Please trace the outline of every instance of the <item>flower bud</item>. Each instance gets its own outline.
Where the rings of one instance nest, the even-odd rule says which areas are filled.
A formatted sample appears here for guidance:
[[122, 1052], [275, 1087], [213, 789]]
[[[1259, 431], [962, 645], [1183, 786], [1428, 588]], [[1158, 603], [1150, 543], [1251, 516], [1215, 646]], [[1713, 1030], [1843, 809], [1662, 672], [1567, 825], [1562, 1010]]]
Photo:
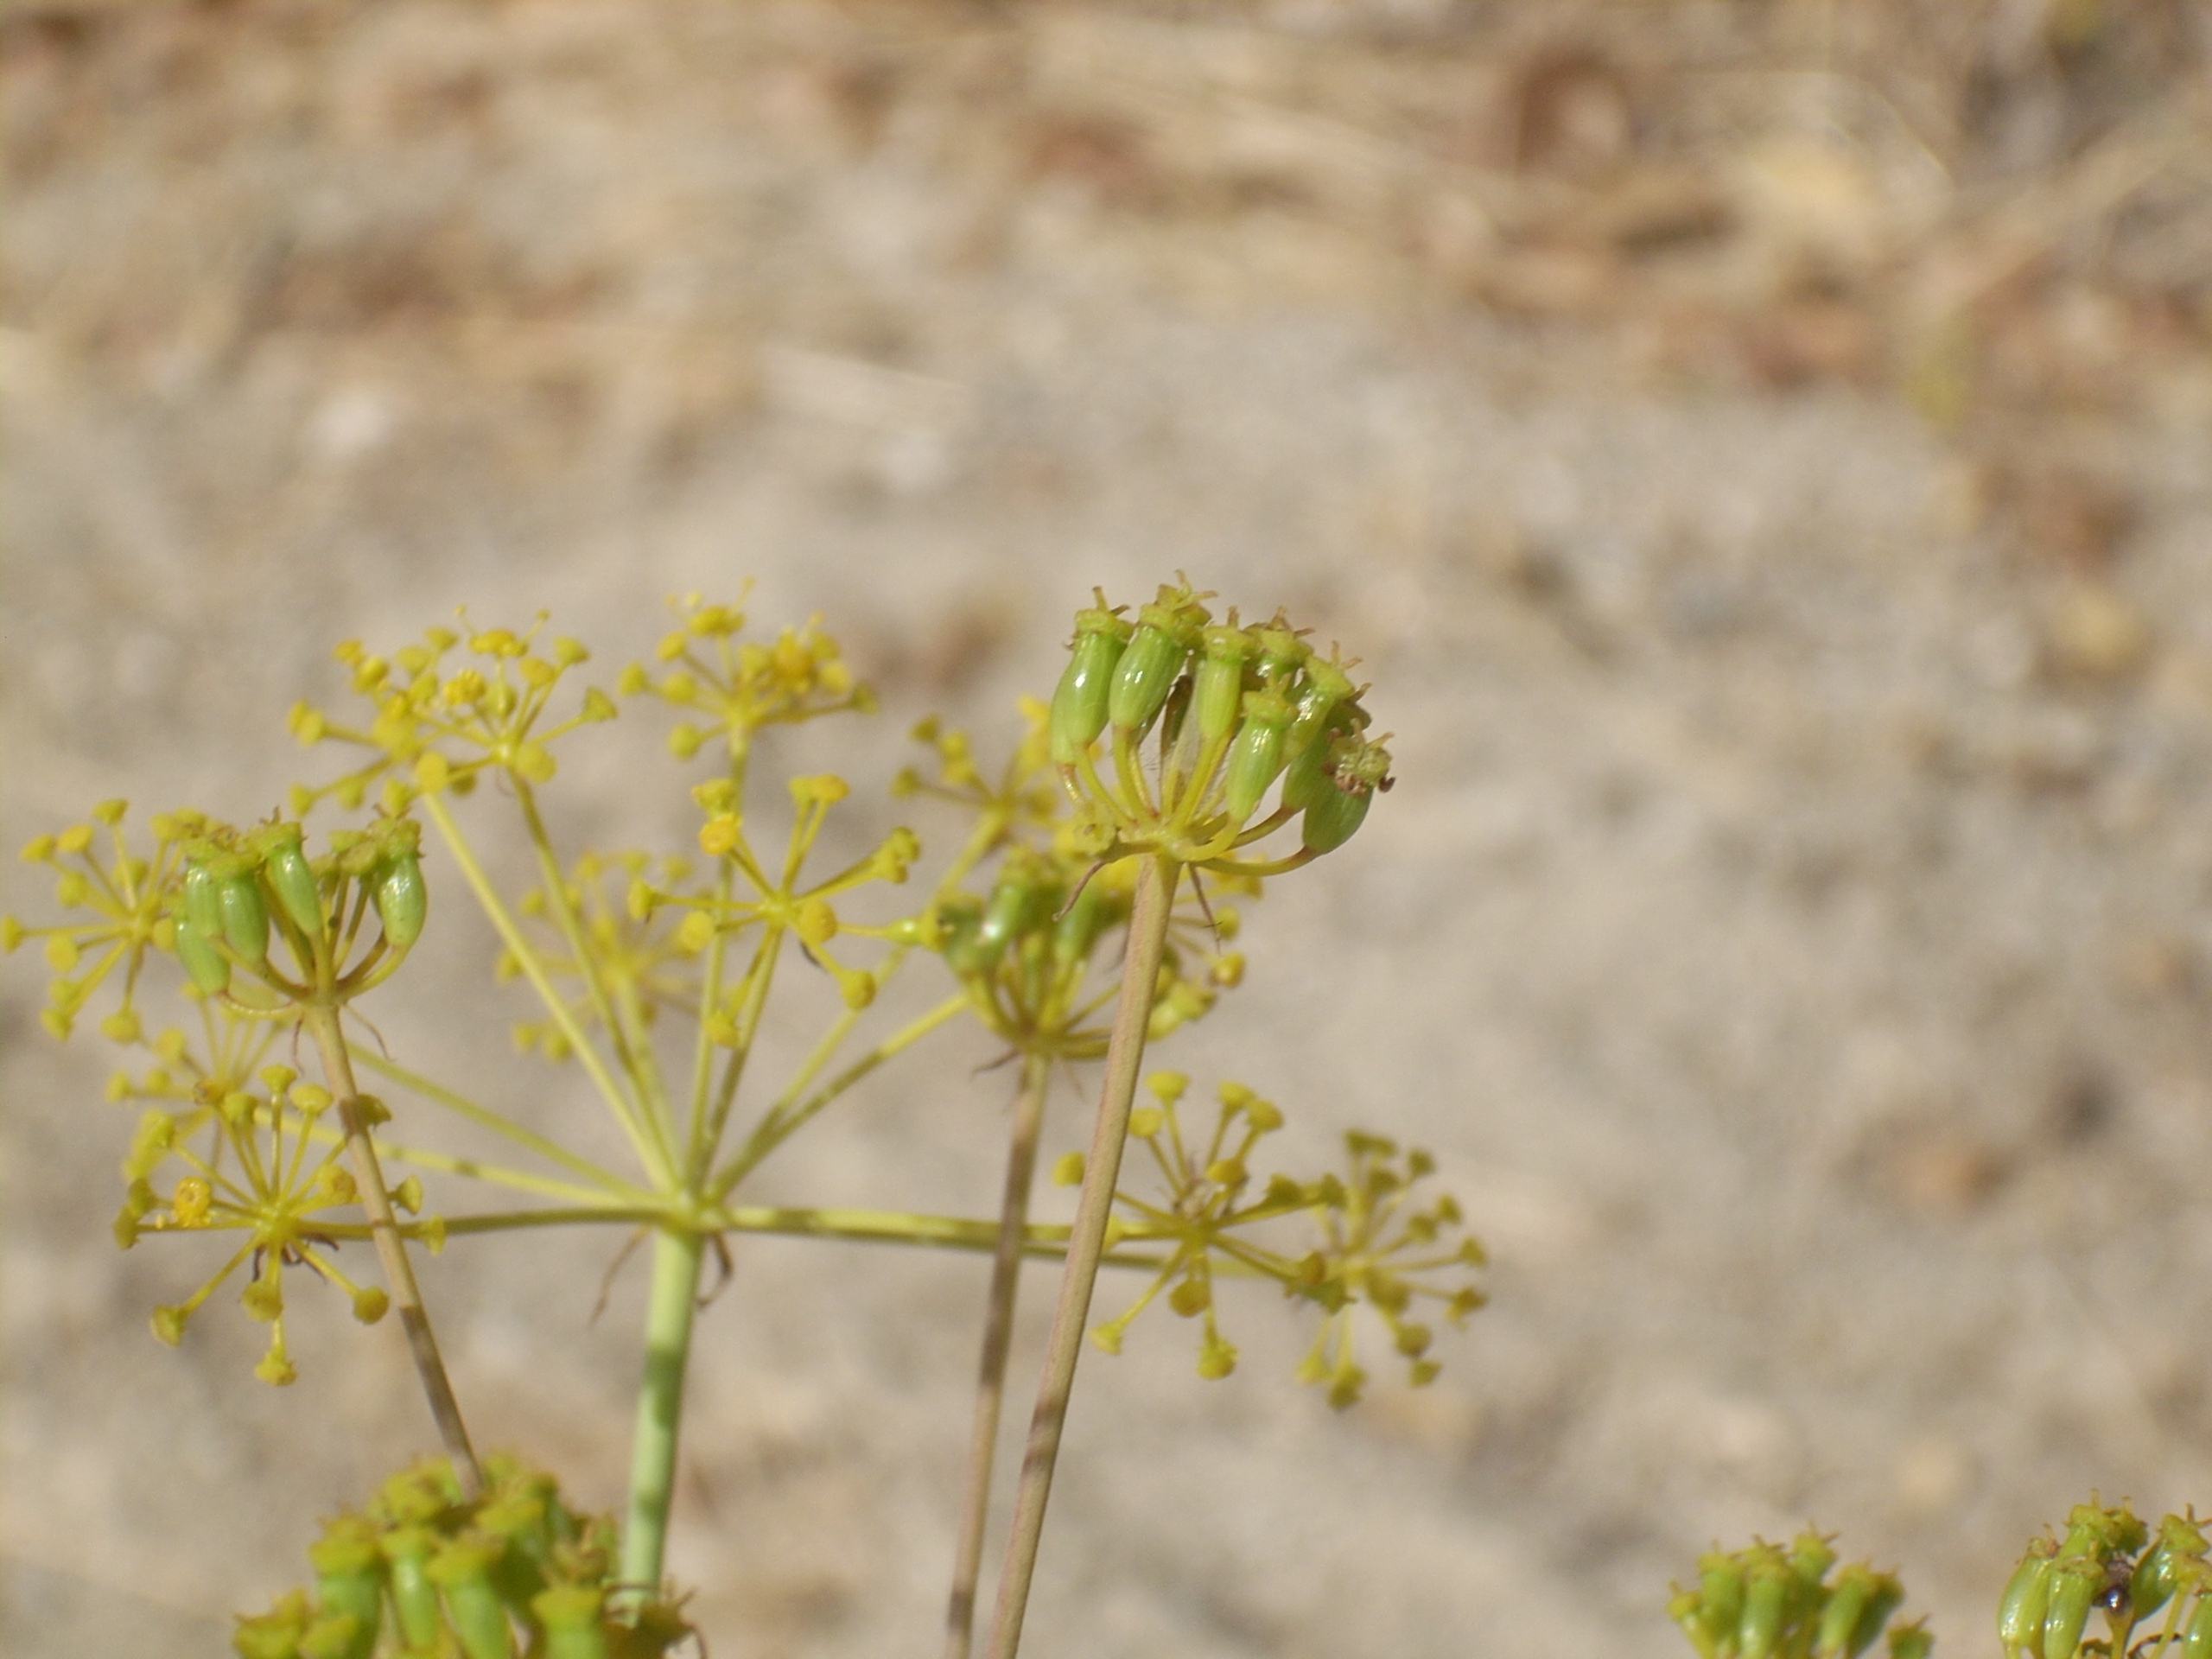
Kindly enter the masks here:
[[296, 929], [311, 941], [320, 938], [324, 928], [323, 906], [319, 884], [304, 851], [302, 831], [297, 824], [276, 823], [257, 831], [251, 840], [262, 855], [262, 871], [284, 915]]
[[1071, 654], [1052, 699], [1048, 721], [1052, 760], [1058, 766], [1073, 766], [1102, 733], [1107, 721], [1110, 689], [1116, 669], [1131, 633], [1130, 626], [1103, 605], [1103, 594], [1098, 606], [1078, 613]]
[[1202, 652], [1195, 677], [1194, 703], [1200, 738], [1209, 743], [1225, 740], [1235, 728], [1243, 707], [1246, 667], [1258, 649], [1252, 634], [1232, 623], [1205, 627], [1202, 634]]
[[1193, 604], [1171, 602], [1173, 591], [1163, 588], [1161, 600], [1142, 607], [1135, 632], [1115, 667], [1109, 698], [1109, 717], [1118, 729], [1141, 733], [1157, 717], [1183, 671], [1205, 613]]
[[2037, 1652], [2048, 1605], [2056, 1545], [2049, 1538], [2038, 1538], [2031, 1543], [2000, 1597], [1998, 1625], [2000, 1646], [2005, 1659], [2028, 1659]]
[[1230, 745], [1225, 767], [1224, 806], [1231, 823], [1239, 826], [1248, 823], [1283, 766], [1286, 755], [1285, 737], [1296, 713], [1289, 700], [1272, 691], [1262, 690], [1246, 694], [1243, 700], [1243, 722]]

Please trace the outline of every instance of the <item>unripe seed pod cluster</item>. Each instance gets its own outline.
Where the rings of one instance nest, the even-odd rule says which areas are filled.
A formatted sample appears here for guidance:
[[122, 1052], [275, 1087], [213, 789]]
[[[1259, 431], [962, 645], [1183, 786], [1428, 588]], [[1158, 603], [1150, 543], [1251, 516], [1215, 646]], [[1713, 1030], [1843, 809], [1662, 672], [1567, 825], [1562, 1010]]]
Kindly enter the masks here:
[[[1389, 754], [1366, 734], [1370, 720], [1344, 662], [1319, 656], [1281, 613], [1264, 626], [1240, 626], [1234, 610], [1217, 623], [1188, 585], [1166, 586], [1129, 621], [1103, 597], [1077, 615], [1071, 656], [1049, 711], [1051, 758], [1079, 804], [1104, 810], [1132, 846], [1161, 824], [1190, 831], [1182, 844], [1212, 857], [1228, 853], [1280, 782], [1280, 808], [1265, 828], [1302, 816], [1301, 842], [1309, 857], [1335, 849], [1357, 830], [1376, 793], [1390, 787]], [[1135, 747], [1158, 734], [1157, 785], [1141, 771]], [[1117, 783], [1107, 785], [1101, 767], [1109, 763]]]
[[2142, 1651], [2139, 1639], [2155, 1639], [2150, 1650], [2177, 1659], [2212, 1659], [2212, 1571], [2203, 1526], [2190, 1514], [2167, 1516], [2154, 1532], [2125, 1507], [2091, 1503], [2075, 1507], [2063, 1538], [2033, 1540], [2003, 1591], [1998, 1611], [1998, 1631], [2003, 1659], [2075, 1659], [2083, 1653]]
[[364, 1512], [340, 1515], [308, 1553], [315, 1574], [313, 1588], [291, 1592], [261, 1615], [239, 1619], [232, 1645], [242, 1659], [372, 1659], [378, 1655], [436, 1654], [455, 1659], [658, 1659], [689, 1637], [690, 1630], [671, 1604], [629, 1597], [618, 1618], [608, 1606], [617, 1554], [612, 1522], [579, 1518], [563, 1503], [554, 1479], [507, 1458], [486, 1461], [485, 1493], [469, 1500], [443, 1461], [424, 1462], [391, 1478]]
[[297, 973], [312, 980], [317, 958], [333, 945], [333, 923], [347, 913], [351, 882], [375, 911], [385, 946], [402, 956], [419, 938], [427, 918], [428, 893], [419, 856], [419, 827], [410, 820], [385, 819], [364, 830], [334, 833], [327, 858], [310, 861], [299, 825], [282, 821], [262, 824], [245, 833], [214, 825], [188, 847], [170, 926], [174, 948], [192, 983], [206, 996], [224, 995], [237, 970], [271, 976], [270, 945], [276, 937], [287, 941]]
[[1702, 1659], [1857, 1659], [1883, 1643], [1889, 1659], [1924, 1659], [1931, 1643], [1921, 1625], [1890, 1623], [1902, 1605], [1903, 1589], [1895, 1577], [1860, 1562], [1833, 1573], [1837, 1558], [1827, 1538], [1808, 1530], [1788, 1549], [1762, 1541], [1733, 1554], [1714, 1552], [1701, 1559], [1696, 1586], [1675, 1591], [1669, 1610]]

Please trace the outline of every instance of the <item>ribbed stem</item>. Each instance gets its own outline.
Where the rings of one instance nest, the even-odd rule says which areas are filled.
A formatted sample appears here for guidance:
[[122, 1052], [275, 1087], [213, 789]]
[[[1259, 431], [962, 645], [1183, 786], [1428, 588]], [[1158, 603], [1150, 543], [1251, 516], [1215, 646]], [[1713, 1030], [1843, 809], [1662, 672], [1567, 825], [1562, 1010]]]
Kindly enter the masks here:
[[369, 1131], [336, 1007], [308, 1004], [303, 1017], [321, 1058], [327, 1084], [336, 1096], [355, 1181], [378, 1255], [388, 1293], [400, 1319], [430, 1411], [457, 1478], [472, 1497], [482, 1491], [481, 1472], [406, 1250]]
[[638, 1406], [626, 1522], [623, 1530], [620, 1582], [631, 1594], [650, 1596], [659, 1591], [672, 1500], [684, 1383], [706, 1239], [690, 1230], [661, 1230], [655, 1232], [645, 1334], [645, 1360]]
[[946, 1659], [967, 1659], [971, 1649], [976, 1604], [989, 1507], [990, 1484], [1001, 1413], [1015, 1302], [1026, 1238], [1027, 1214], [1050, 1071], [1050, 1056], [1034, 1053], [1026, 1056], [1010, 1136], [999, 1230], [988, 1294], [974, 1419], [947, 1620]]
[[1158, 855], [1146, 855], [1140, 869], [1116, 1014], [1106, 1059], [1102, 1095], [1027, 1448], [989, 1646], [990, 1659], [1015, 1659], [1041, 1538], [1045, 1514], [1106, 1235], [1166, 934], [1173, 891], [1180, 867]]

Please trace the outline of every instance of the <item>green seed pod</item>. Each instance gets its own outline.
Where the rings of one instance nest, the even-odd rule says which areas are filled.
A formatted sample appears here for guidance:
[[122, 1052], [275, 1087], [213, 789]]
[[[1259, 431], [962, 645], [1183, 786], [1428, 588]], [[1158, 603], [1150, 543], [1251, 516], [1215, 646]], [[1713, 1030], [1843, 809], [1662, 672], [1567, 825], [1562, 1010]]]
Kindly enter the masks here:
[[2181, 1588], [2183, 1562], [2202, 1558], [2208, 1547], [2205, 1534], [2190, 1518], [2169, 1515], [2161, 1523], [2157, 1541], [2143, 1555], [2132, 1576], [2128, 1602], [2137, 1620], [2148, 1619]]
[[502, 1545], [501, 1554], [492, 1571], [492, 1580], [504, 1603], [518, 1615], [528, 1618], [531, 1599], [544, 1588], [543, 1564], [551, 1546], [543, 1497], [535, 1491], [522, 1489], [489, 1501], [476, 1516], [479, 1529]]
[[2132, 1554], [2147, 1540], [2147, 1529], [2124, 1504], [2113, 1509], [2094, 1503], [2082, 1503], [2069, 1511], [2068, 1535], [2059, 1552], [2061, 1559], [2078, 1557], [2104, 1557], [2114, 1553]]
[[427, 916], [428, 893], [417, 854], [404, 850], [388, 856], [375, 874], [372, 899], [386, 938], [396, 950], [404, 952], [419, 938]]
[[1224, 807], [1232, 823], [1241, 826], [1249, 822], [1283, 767], [1286, 753], [1285, 737], [1295, 712], [1288, 700], [1269, 690], [1249, 692], [1243, 700], [1243, 721], [1231, 743], [1225, 765]]
[[181, 880], [182, 918], [190, 921], [207, 940], [222, 936], [222, 916], [214, 880], [200, 855], [194, 855], [185, 868]]
[[2101, 1561], [2093, 1557], [2071, 1557], [2060, 1560], [2054, 1567], [2041, 1641], [2040, 1659], [2075, 1659], [2092, 1610], [2105, 1585], [2105, 1569]]
[[1102, 594], [1100, 605], [1077, 613], [1071, 654], [1052, 701], [1048, 726], [1052, 759], [1057, 766], [1073, 766], [1103, 732], [1107, 722], [1109, 692], [1116, 669], [1132, 631], [1129, 625], [1103, 606]]
[[615, 1659], [661, 1659], [688, 1638], [695, 1638], [697, 1635], [677, 1608], [661, 1602], [650, 1602], [632, 1611], [629, 1628], [617, 1631]]
[[2037, 1653], [2048, 1606], [2056, 1546], [2048, 1537], [2034, 1540], [2001, 1595], [1997, 1628], [2004, 1659], [2028, 1659]]
[[241, 1659], [297, 1659], [300, 1638], [313, 1615], [304, 1593], [296, 1591], [288, 1593], [263, 1615], [238, 1618], [232, 1638], [234, 1650]]
[[1336, 662], [1314, 659], [1306, 663], [1305, 677], [1294, 698], [1297, 713], [1287, 739], [1293, 760], [1338, 728], [1334, 717], [1354, 695], [1356, 689], [1348, 674]]
[[1934, 1645], [1933, 1636], [1916, 1620], [1914, 1624], [1891, 1631], [1888, 1642], [1889, 1659], [1929, 1659]]
[[230, 874], [217, 874], [215, 888], [222, 920], [222, 938], [235, 955], [257, 969], [267, 962], [270, 921], [260, 881], [251, 867]]
[[601, 1623], [602, 1590], [582, 1585], [563, 1585], [542, 1592], [531, 1601], [531, 1610], [544, 1630], [542, 1659], [610, 1659], [610, 1652]]
[[1235, 728], [1243, 708], [1246, 667], [1258, 649], [1252, 634], [1232, 623], [1205, 627], [1202, 634], [1202, 652], [1195, 677], [1194, 700], [1200, 739], [1210, 743], [1225, 739]]
[[437, 1592], [426, 1573], [429, 1560], [438, 1539], [427, 1527], [410, 1525], [397, 1528], [385, 1534], [379, 1544], [390, 1567], [390, 1587], [401, 1634], [407, 1642], [419, 1647], [428, 1647], [437, 1635], [442, 1623]]
[[1770, 1549], [1755, 1556], [1748, 1572], [1743, 1610], [1737, 1627], [1737, 1647], [1742, 1659], [1773, 1659], [1784, 1630], [1796, 1586], [1794, 1575], [1778, 1551]]
[[1874, 1620], [1864, 1643], [1855, 1641], [1863, 1617], [1872, 1605], [1880, 1583], [1875, 1574], [1861, 1565], [1847, 1568], [1840, 1575], [1818, 1619], [1812, 1651], [1815, 1659], [1844, 1659], [1861, 1654], [1879, 1629], [1881, 1620]]
[[1050, 896], [1039, 869], [1025, 861], [1009, 861], [985, 907], [977, 936], [977, 948], [994, 962], [1014, 941], [1029, 931], [1039, 918]]
[[327, 1612], [315, 1619], [302, 1635], [298, 1645], [299, 1659], [359, 1659], [373, 1651], [373, 1634], [365, 1635], [360, 1619], [353, 1613]]
[[299, 1659], [301, 1637], [306, 1627], [299, 1619], [275, 1612], [239, 1620], [232, 1637], [233, 1648], [239, 1659]]
[[311, 941], [321, 938], [325, 922], [320, 885], [304, 851], [302, 834], [297, 824], [282, 823], [263, 826], [249, 841], [260, 855], [262, 872], [283, 912], [294, 927]]
[[350, 1615], [354, 1622], [354, 1641], [351, 1645], [331, 1648], [329, 1659], [366, 1659], [373, 1652], [381, 1624], [385, 1572], [374, 1524], [359, 1516], [343, 1516], [330, 1522], [319, 1541], [309, 1547], [308, 1556], [317, 1575], [316, 1599], [326, 1612]]
[[1732, 1651], [1735, 1635], [1743, 1613], [1746, 1586], [1742, 1564], [1735, 1556], [1714, 1551], [1701, 1558], [1699, 1598], [1701, 1620], [1715, 1651]]
[[2212, 1591], [2200, 1592], [2196, 1610], [2185, 1630], [2181, 1649], [2181, 1659], [2212, 1659]]
[[1870, 1649], [1887, 1622], [1903, 1604], [1904, 1588], [1894, 1576], [1877, 1573], [1874, 1594], [1865, 1606], [1851, 1634], [1846, 1652], [1854, 1656]]
[[1696, 1592], [1677, 1592], [1668, 1602], [1668, 1615], [1682, 1630], [1701, 1659], [1719, 1659], [1715, 1637], [1707, 1627], [1701, 1599]]
[[2132, 1574], [2128, 1592], [2128, 1605], [2133, 1618], [2145, 1621], [2157, 1612], [2171, 1598], [2177, 1586], [2177, 1576], [2174, 1555], [2163, 1538], [2140, 1558]]
[[1114, 727], [1137, 733], [1147, 728], [1160, 712], [1184, 670], [1205, 613], [1198, 607], [1160, 601], [1142, 607], [1135, 632], [1116, 665], [1109, 690], [1109, 715]]
[[1333, 850], [1348, 841], [1363, 822], [1371, 801], [1372, 790], [1349, 790], [1332, 786], [1307, 805], [1302, 822], [1301, 842], [1307, 851], [1319, 855]]
[[505, 1541], [477, 1529], [449, 1541], [428, 1564], [427, 1575], [444, 1593], [448, 1622], [467, 1659], [514, 1659], [513, 1631], [493, 1576], [506, 1550]]
[[1103, 881], [1094, 879], [1085, 881], [1068, 904], [1055, 925], [1052, 947], [1054, 959], [1065, 967], [1087, 959], [1110, 918], [1111, 903]]
[[1311, 648], [1279, 612], [1274, 620], [1252, 631], [1258, 652], [1257, 672], [1268, 688], [1279, 689], [1292, 677], [1311, 656]]
[[1836, 1555], [1827, 1538], [1808, 1529], [1794, 1541], [1789, 1559], [1791, 1567], [1803, 1586], [1808, 1588], [1818, 1587], [1836, 1559]]
[[1304, 847], [1315, 855], [1325, 854], [1344, 844], [1362, 824], [1376, 792], [1390, 787], [1389, 753], [1377, 744], [1339, 741], [1332, 747], [1332, 764], [1327, 783], [1306, 806], [1301, 832]]
[[179, 915], [175, 920], [175, 944], [177, 955], [194, 984], [206, 995], [219, 995], [227, 989], [231, 973], [229, 963], [204, 933], [184, 915]]

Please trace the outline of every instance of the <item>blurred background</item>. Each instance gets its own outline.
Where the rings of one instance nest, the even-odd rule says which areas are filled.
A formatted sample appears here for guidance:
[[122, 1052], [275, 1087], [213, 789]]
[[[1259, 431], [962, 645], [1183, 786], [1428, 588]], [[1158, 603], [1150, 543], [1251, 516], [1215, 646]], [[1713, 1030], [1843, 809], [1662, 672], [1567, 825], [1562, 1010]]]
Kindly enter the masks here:
[[[2095, 1487], [2152, 1510], [2212, 1502], [2212, 15], [2190, 0], [1290, 0], [1276, 5], [10, 0], [1, 11], [0, 456], [5, 469], [1, 830], [10, 847], [114, 794], [250, 819], [323, 766], [283, 733], [293, 699], [340, 696], [331, 644], [550, 612], [615, 669], [650, 649], [673, 592], [742, 593], [766, 626], [821, 612], [884, 702], [880, 719], [809, 728], [770, 760], [855, 777], [855, 835], [928, 811], [881, 797], [912, 718], [941, 709], [998, 752], [1020, 693], [1047, 694], [1091, 583], [1135, 600], [1179, 566], [1251, 613], [1287, 603], [1364, 658], [1401, 779], [1356, 843], [1253, 909], [1248, 985], [1160, 1058], [1275, 1095], [1308, 1156], [1358, 1122], [1428, 1143], [1495, 1255], [1494, 1298], [1418, 1394], [1381, 1362], [1369, 1402], [1342, 1418], [1290, 1379], [1306, 1322], [1264, 1294], [1230, 1306], [1238, 1374], [1200, 1385], [1189, 1329], [1160, 1318], [1084, 1371], [1029, 1630], [1039, 1656], [1672, 1655], [1664, 1591], [1708, 1543], [1818, 1522], [1904, 1576], [1949, 1651], [1975, 1651], [2024, 1539]], [[102, 1103], [99, 1045], [46, 1041], [35, 952], [0, 973], [0, 1649], [19, 1658], [226, 1652], [229, 1614], [301, 1578], [312, 1524], [428, 1440], [398, 1342], [301, 1298], [295, 1389], [251, 1381], [257, 1332], [220, 1307], [173, 1354], [143, 1325], [207, 1265], [108, 1239], [130, 1115]], [[702, 1325], [673, 1564], [721, 1659], [935, 1651], [983, 1273], [970, 1261], [763, 1241]], [[615, 1240], [574, 1236], [450, 1250], [426, 1281], [481, 1440], [524, 1448], [601, 1506], [620, 1497], [643, 1275], [588, 1317]], [[792, 1199], [988, 1211], [1010, 1081], [963, 1037], [829, 1117], [773, 1173]], [[375, 1010], [396, 1052], [562, 1122], [588, 1111], [574, 1077], [512, 1059], [487, 935], [432, 858], [435, 945]], [[626, 719], [578, 747], [553, 798], [569, 842], [676, 844], [695, 823], [680, 772]], [[1032, 1274], [1014, 1373], [1027, 1399], [1049, 1284]], [[4, 907], [41, 914], [44, 880], [9, 862]], [[1065, 1096], [1047, 1155], [1082, 1135]]]

